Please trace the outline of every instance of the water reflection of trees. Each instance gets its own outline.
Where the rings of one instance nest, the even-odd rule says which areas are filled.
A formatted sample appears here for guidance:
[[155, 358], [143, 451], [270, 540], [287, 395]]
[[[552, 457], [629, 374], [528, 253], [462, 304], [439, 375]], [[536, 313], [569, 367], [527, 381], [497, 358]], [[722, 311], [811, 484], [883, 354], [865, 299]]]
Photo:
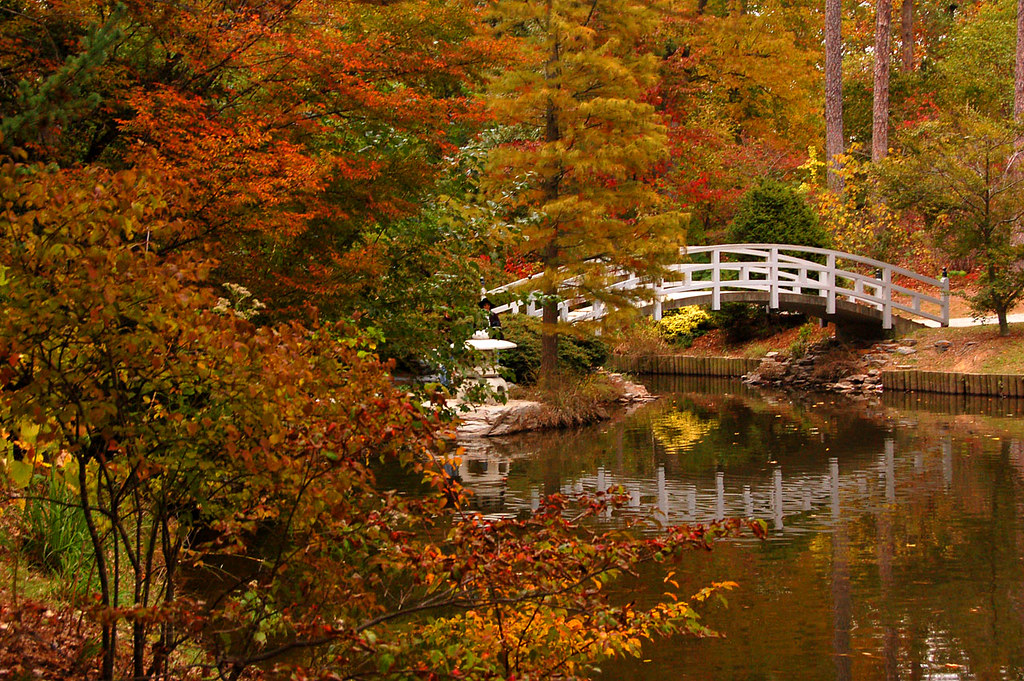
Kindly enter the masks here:
[[[770, 479], [778, 465], [788, 482], [794, 474], [836, 483], [834, 495], [803, 509], [787, 507], [786, 531], [762, 544], [725, 544], [710, 554], [690, 556], [683, 572], [689, 585], [730, 578], [742, 583], [728, 610], [711, 613], [711, 622], [729, 637], [694, 649], [682, 640], [646, 652], [652, 661], [637, 668], [607, 667], [608, 678], [667, 679], [743, 678], [840, 679], [1024, 679], [1024, 424], [1003, 404], [945, 414], [922, 408], [894, 408], [890, 403], [859, 408], [822, 400], [793, 404], [780, 399], [761, 401], [737, 391], [718, 389], [712, 394], [678, 395], [618, 421], [568, 435], [551, 434], [487, 443], [487, 455], [505, 462], [506, 477], [493, 470], [502, 490], [501, 505], [515, 499], [523, 508], [542, 493], [598, 484], [600, 470], [606, 481], [703, 480], [710, 489], [718, 472], [730, 486], [735, 479]], [[660, 501], [645, 492], [641, 501], [654, 507]]]

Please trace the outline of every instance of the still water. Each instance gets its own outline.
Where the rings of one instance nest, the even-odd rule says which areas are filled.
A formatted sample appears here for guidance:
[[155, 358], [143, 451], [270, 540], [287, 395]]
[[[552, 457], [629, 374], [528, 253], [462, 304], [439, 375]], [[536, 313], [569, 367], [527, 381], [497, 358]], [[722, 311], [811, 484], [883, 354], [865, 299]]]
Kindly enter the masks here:
[[[764, 518], [771, 531], [767, 540], [742, 539], [719, 543], [711, 553], [692, 553], [683, 565], [684, 591], [693, 592], [712, 581], [733, 580], [741, 586], [729, 595], [728, 607], [715, 606], [705, 618], [723, 637], [709, 640], [673, 639], [646, 645], [644, 661], [605, 665], [605, 678], [645, 680], [1024, 679], [1024, 404], [1008, 400], [887, 396], [873, 404], [853, 403], [831, 395], [794, 401], [748, 389], [738, 382], [679, 378], [650, 384], [663, 399], [609, 422], [579, 431], [470, 442], [462, 466], [462, 476], [482, 513], [516, 513], [536, 506], [543, 494], [588, 491], [620, 484], [631, 496], [632, 512], [661, 518], [670, 523], [693, 523], [733, 516]], [[655, 583], [640, 586], [652, 594], [662, 591]]]

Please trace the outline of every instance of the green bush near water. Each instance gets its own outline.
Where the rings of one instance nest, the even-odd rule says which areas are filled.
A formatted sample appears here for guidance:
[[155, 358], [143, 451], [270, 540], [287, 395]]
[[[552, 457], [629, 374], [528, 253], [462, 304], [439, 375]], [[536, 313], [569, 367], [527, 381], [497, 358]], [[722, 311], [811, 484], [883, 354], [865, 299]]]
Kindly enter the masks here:
[[[523, 315], [504, 315], [502, 319], [504, 338], [519, 345], [516, 349], [501, 351], [500, 356], [500, 364], [515, 373], [515, 383], [528, 384], [535, 382], [540, 367], [541, 347], [541, 320]], [[582, 375], [586, 374], [601, 366], [609, 356], [609, 349], [606, 343], [596, 336], [574, 329], [560, 335], [558, 346], [558, 361], [560, 370]]]

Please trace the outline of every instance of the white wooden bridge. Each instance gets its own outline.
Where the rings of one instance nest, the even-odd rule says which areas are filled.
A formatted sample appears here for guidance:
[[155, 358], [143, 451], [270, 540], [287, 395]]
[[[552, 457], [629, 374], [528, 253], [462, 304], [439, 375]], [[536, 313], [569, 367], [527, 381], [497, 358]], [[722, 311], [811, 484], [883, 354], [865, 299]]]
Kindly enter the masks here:
[[[949, 279], [935, 279], [885, 262], [828, 249], [777, 244], [728, 244], [690, 247], [680, 252], [680, 262], [666, 266], [666, 275], [660, 280], [609, 270], [609, 293], [629, 296], [640, 311], [659, 320], [667, 310], [696, 304], [719, 310], [723, 302], [765, 302], [770, 308], [798, 311], [829, 320], [878, 325], [887, 330], [897, 322], [908, 324], [928, 322], [949, 326]], [[573, 295], [558, 302], [560, 320], [569, 322], [599, 320], [607, 314], [609, 308], [594, 296]], [[529, 297], [494, 308], [495, 313], [512, 312], [541, 317], [542, 307]], [[496, 289], [489, 293], [512, 291], [528, 294], [541, 273]], [[570, 279], [563, 286], [568, 291], [577, 290], [578, 280]]]

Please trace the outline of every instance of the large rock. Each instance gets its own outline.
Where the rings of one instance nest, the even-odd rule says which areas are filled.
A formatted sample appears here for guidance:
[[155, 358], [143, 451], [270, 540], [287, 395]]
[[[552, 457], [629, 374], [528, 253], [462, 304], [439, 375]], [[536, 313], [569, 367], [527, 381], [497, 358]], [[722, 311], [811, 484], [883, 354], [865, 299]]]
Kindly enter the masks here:
[[505, 404], [491, 404], [479, 406], [459, 416], [458, 437], [488, 437], [538, 429], [546, 426], [543, 420], [545, 408], [541, 403], [527, 400], [510, 400]]

